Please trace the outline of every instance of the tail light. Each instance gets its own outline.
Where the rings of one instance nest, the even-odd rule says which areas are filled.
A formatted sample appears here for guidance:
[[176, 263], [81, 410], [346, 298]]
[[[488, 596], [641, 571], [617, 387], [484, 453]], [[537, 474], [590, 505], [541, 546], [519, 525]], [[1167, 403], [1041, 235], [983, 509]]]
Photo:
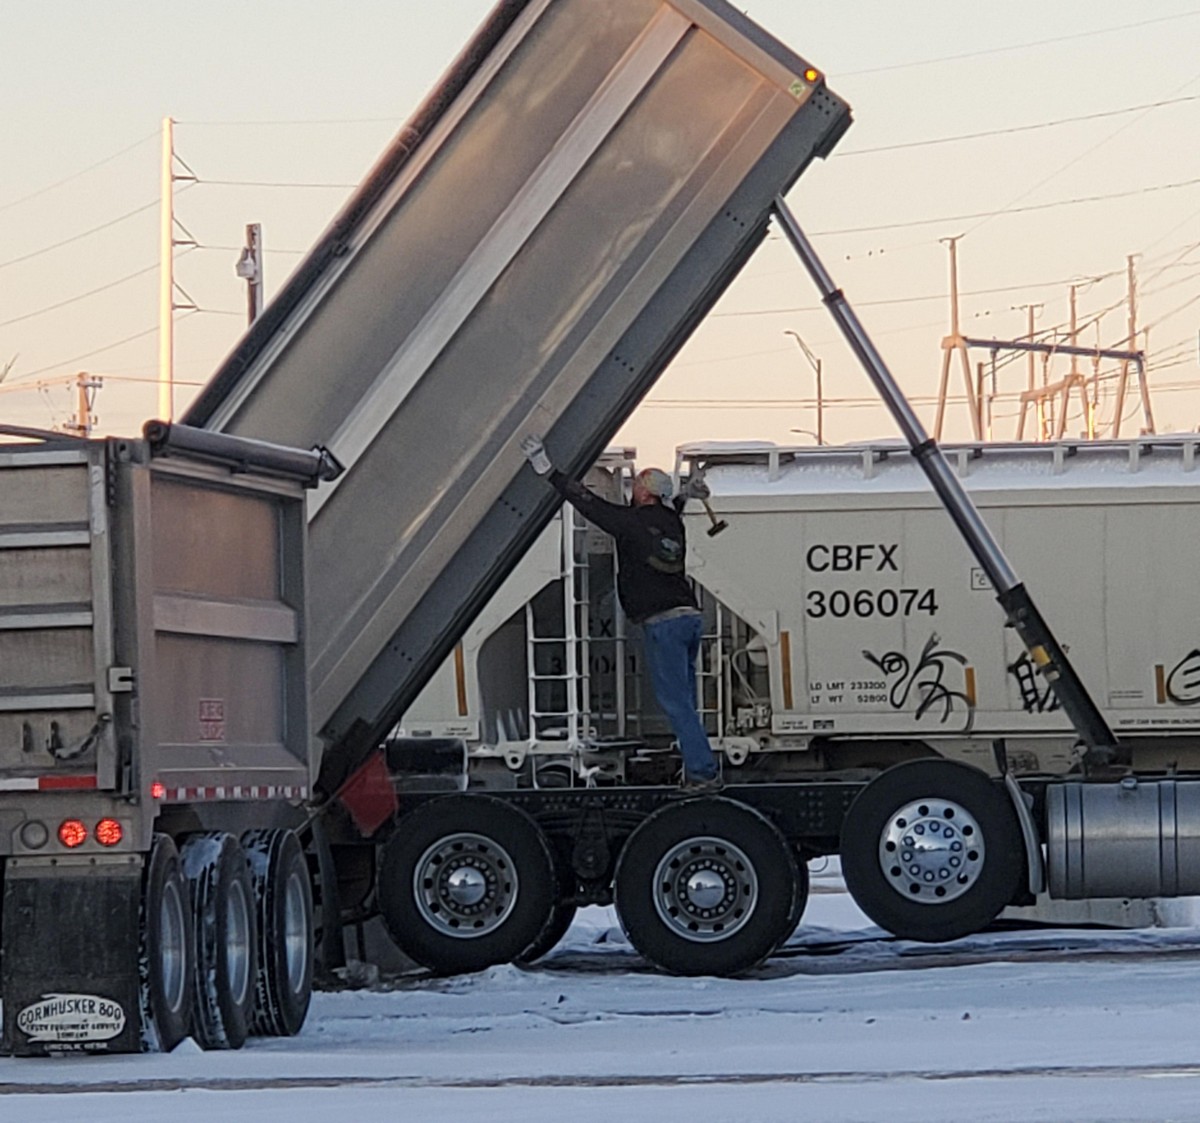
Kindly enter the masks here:
[[105, 818], [97, 822], [93, 836], [100, 845], [108, 847], [117, 845], [123, 837], [123, 830], [119, 821], [111, 818]]
[[77, 819], [63, 820], [58, 829], [58, 838], [63, 845], [69, 848], [75, 848], [81, 845], [86, 841], [88, 834], [87, 829], [83, 823]]

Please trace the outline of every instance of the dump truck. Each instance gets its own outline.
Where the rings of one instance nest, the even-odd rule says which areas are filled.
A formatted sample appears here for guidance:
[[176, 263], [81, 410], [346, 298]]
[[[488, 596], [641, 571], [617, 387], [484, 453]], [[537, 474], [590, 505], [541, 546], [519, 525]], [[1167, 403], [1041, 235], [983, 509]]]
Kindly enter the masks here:
[[[900, 935], [940, 941], [970, 932], [1047, 889], [1061, 897], [1165, 896], [1192, 891], [1173, 855], [1187, 834], [1188, 785], [1117, 737], [950, 462], [930, 438], [784, 200], [787, 186], [846, 131], [850, 113], [815, 70], [724, 3], [561, 3], [503, 4], [369, 182], [188, 412], [189, 425], [289, 445], [325, 444], [348, 471], [309, 503], [313, 715], [342, 917], [358, 924], [378, 915], [403, 952], [436, 972], [471, 970], [544, 953], [581, 903], [614, 903], [633, 944], [655, 965], [683, 973], [736, 973], [758, 962], [790, 934], [804, 904], [807, 857], [840, 852], [850, 888], [876, 922]], [[524, 465], [519, 441], [537, 433], [569, 475], [583, 474], [772, 224], [796, 252], [903, 435], [893, 461], [912, 460], [973, 561], [976, 598], [997, 600], [996, 637], [1007, 622], [1028, 663], [1028, 685], [1061, 724], [1051, 772], [1028, 775], [1027, 724], [965, 741], [968, 762], [922, 740], [869, 736], [833, 770], [780, 778], [744, 743], [722, 799], [675, 802], [673, 757], [629, 725], [614, 734], [633, 743], [623, 755], [578, 722], [590, 680], [571, 643], [553, 666], [557, 637], [526, 631], [527, 660], [494, 660], [499, 690], [529, 690], [526, 716], [509, 706], [494, 729], [501, 767], [481, 768], [452, 719], [434, 737], [408, 712], [447, 658], [457, 665], [454, 718], [463, 717], [468, 630], [557, 511], [558, 497]], [[556, 718], [537, 693], [573, 693], [562, 734], [592, 752], [581, 769], [543, 769], [544, 757], [521, 750], [534, 721]], [[945, 619], [934, 592], [901, 586], [870, 601], [877, 614], [917, 612], [917, 623]], [[806, 740], [798, 715], [794, 694], [739, 714], [752, 742], [766, 710], [776, 736]], [[866, 610], [868, 594], [830, 586], [829, 615]], [[592, 642], [584, 604], [563, 605], [563, 631]], [[893, 686], [858, 691], [883, 725]], [[888, 669], [923, 655], [888, 647], [874, 653]], [[747, 605], [749, 627], [792, 605]], [[923, 684], [912, 688], [930, 716], [944, 697]], [[982, 663], [975, 688], [993, 693], [996, 672]], [[1128, 838], [1117, 824], [1132, 806]]]
[[[15, 474], [67, 453], [83, 461], [58, 515], [47, 483], [0, 491], [0, 549], [80, 549], [52, 580], [30, 555], [6, 569], [4, 637], [29, 633], [5, 667], [0, 849], [3, 858], [4, 1050], [18, 1054], [165, 1046], [191, 1032], [207, 1047], [234, 1047], [249, 1033], [293, 1033], [302, 1022], [313, 970], [337, 966], [345, 930], [377, 914], [411, 958], [441, 973], [536, 957], [554, 943], [578, 903], [613, 900], [635, 947], [660, 968], [687, 974], [737, 974], [769, 956], [799, 920], [807, 854], [841, 852], [851, 889], [891, 931], [936, 940], [974, 930], [1048, 881], [1065, 896], [1191, 891], [1190, 841], [1199, 782], [1180, 770], [1137, 771], [952, 468], [923, 429], [783, 198], [811, 161], [829, 154], [851, 119], [818, 70], [722, 0], [503, 0], [176, 426], [151, 425], [140, 441], [5, 450]], [[993, 626], [1009, 622], [1076, 733], [1078, 768], [1065, 776], [1016, 780], [998, 736], [995, 775], [933, 753], [892, 766], [781, 782], [742, 774], [717, 798], [675, 800], [667, 753], [640, 783], [472, 787], [462, 739], [397, 736], [407, 710], [559, 508], [556, 496], [525, 464], [519, 442], [537, 432], [566, 472], [584, 473], [774, 224], [792, 245], [895, 418], [912, 454], [1000, 604]]]
[[[575, 470], [593, 459], [766, 234], [772, 201], [845, 132], [850, 112], [815, 69], [723, 1], [502, 0], [181, 420], [132, 439], [78, 443], [10, 430], [2, 453], [0, 667], [3, 1050], [15, 1054], [169, 1048], [189, 1032], [206, 1048], [237, 1047], [249, 1033], [293, 1033], [303, 1021], [314, 969], [337, 966], [343, 926], [375, 898], [375, 854], [393, 819], [371, 824], [369, 770], [388, 731], [552, 513], [555, 503], [525, 470], [517, 442], [532, 426], [547, 432]], [[520, 896], [523, 926], [538, 888], [531, 879]], [[522, 952], [504, 926], [503, 957]]]

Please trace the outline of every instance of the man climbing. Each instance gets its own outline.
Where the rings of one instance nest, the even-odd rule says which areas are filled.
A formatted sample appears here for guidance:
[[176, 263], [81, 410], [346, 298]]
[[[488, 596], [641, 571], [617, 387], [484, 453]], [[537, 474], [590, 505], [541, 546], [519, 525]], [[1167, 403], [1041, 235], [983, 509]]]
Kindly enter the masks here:
[[684, 764], [681, 792], [691, 795], [719, 791], [722, 785], [717, 762], [696, 709], [696, 663], [702, 631], [702, 617], [685, 572], [686, 538], [680, 513], [688, 498], [707, 499], [710, 492], [701, 479], [694, 477], [673, 502], [671, 477], [657, 468], [642, 469], [633, 479], [631, 506], [609, 503], [554, 468], [539, 437], [527, 436], [520, 447], [536, 473], [545, 477], [588, 521], [614, 537], [618, 558], [618, 596], [626, 616], [643, 629], [645, 656], [655, 695], [677, 738]]

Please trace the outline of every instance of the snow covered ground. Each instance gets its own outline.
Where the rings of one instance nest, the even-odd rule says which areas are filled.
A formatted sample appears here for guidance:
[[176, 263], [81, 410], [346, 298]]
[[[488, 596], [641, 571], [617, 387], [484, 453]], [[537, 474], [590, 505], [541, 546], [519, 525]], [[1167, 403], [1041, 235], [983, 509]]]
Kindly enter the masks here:
[[1200, 930], [1172, 929], [1130, 931], [1038, 930], [992, 932], [938, 948], [889, 940], [858, 912], [835, 877], [817, 878], [803, 924], [787, 947], [749, 979], [672, 979], [652, 973], [627, 944], [609, 909], [585, 909], [559, 949], [535, 970], [500, 967], [468, 978], [404, 980], [390, 988], [318, 994], [303, 1034], [290, 1040], [255, 1040], [237, 1053], [202, 1053], [189, 1041], [167, 1056], [0, 1061], [0, 1120], [24, 1123], [149, 1123], [153, 1120], [275, 1123], [452, 1119], [568, 1123], [866, 1121], [897, 1123], [1020, 1120], [1093, 1121], [1200, 1120]]

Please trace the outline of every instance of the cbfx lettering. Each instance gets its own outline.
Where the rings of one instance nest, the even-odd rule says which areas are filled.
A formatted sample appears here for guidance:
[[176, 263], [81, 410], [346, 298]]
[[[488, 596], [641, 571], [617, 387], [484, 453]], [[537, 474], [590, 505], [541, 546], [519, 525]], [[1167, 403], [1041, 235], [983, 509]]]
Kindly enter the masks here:
[[860, 543], [856, 544], [817, 544], [810, 547], [806, 554], [807, 569], [817, 572], [833, 571], [838, 572], [899, 572], [896, 557], [899, 547], [899, 543], [885, 544]]

